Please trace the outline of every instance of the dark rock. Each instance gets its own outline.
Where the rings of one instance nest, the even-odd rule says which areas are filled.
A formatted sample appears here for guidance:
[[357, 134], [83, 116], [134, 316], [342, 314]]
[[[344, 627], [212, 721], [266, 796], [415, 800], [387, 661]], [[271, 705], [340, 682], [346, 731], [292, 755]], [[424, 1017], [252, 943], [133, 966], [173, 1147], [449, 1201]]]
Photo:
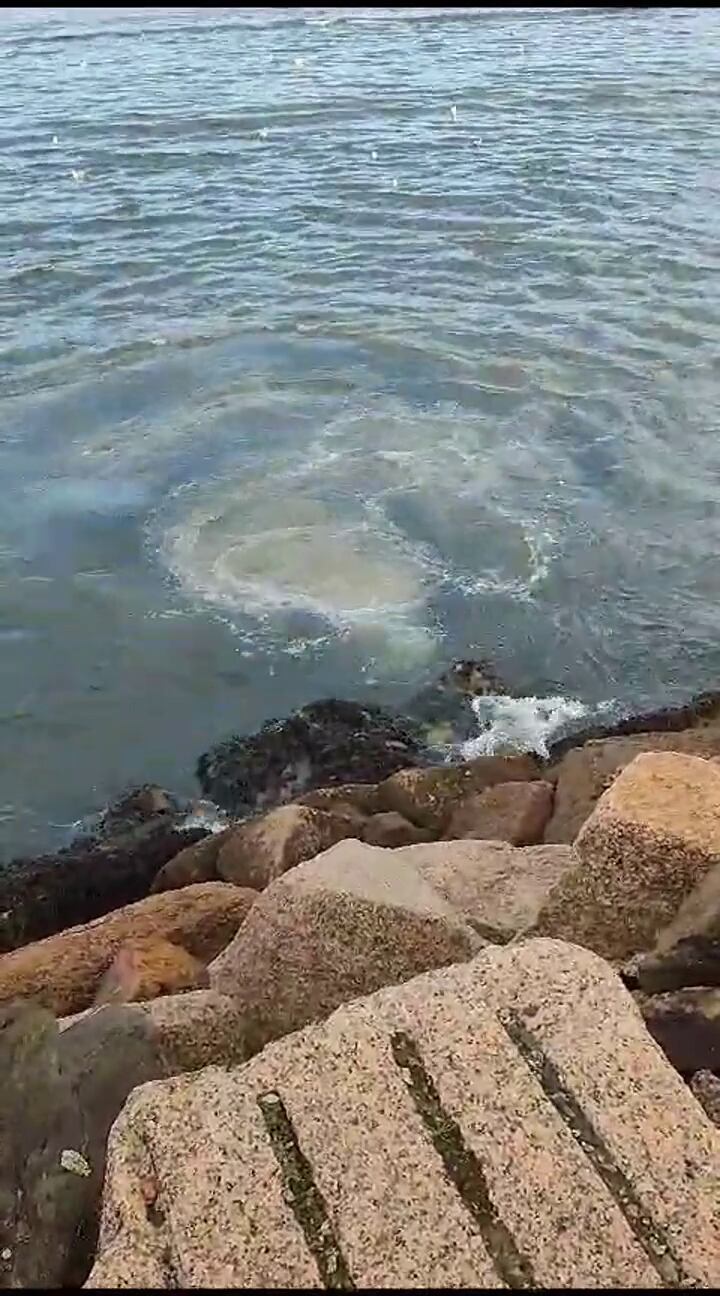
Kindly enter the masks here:
[[641, 994], [636, 996], [648, 1030], [674, 1067], [685, 1077], [702, 1070], [714, 1071], [720, 1069], [720, 991], [716, 989], [696, 988], [646, 997]]
[[421, 723], [429, 743], [461, 742], [478, 734], [478, 720], [470, 705], [473, 697], [503, 694], [506, 690], [491, 666], [484, 661], [469, 659], [454, 662], [439, 678], [412, 698], [407, 707], [408, 714]]
[[656, 711], [625, 716], [609, 725], [591, 725], [567, 735], [549, 746], [549, 761], [556, 762], [569, 750], [582, 746], [591, 740], [630, 736], [646, 733], [663, 733], [680, 732], [693, 728], [697, 728], [720, 718], [720, 691], [706, 691], [697, 695], [684, 705], [670, 708], [662, 708]]
[[420, 732], [412, 722], [378, 707], [331, 699], [311, 703], [284, 720], [268, 722], [257, 734], [246, 737], [233, 736], [201, 756], [196, 770], [203, 792], [220, 806], [234, 814], [243, 815], [283, 804], [310, 790], [345, 783], [376, 783], [399, 769], [419, 764], [423, 758]]
[[635, 982], [641, 990], [651, 994], [696, 986], [720, 987], [720, 939], [701, 936], [690, 936], [683, 939], [666, 952], [649, 954], [635, 962], [632, 971]]
[[0, 954], [72, 926], [86, 922], [144, 897], [161, 867], [181, 850], [206, 835], [204, 829], [180, 830], [164, 813], [119, 836], [80, 842], [52, 855], [11, 861], [0, 870]]
[[122, 1016], [122, 1010], [110, 1009], [81, 1021], [60, 1034], [54, 1017], [39, 1006], [18, 1002], [0, 1008], [0, 1287], [40, 1288], [81, 1285], [90, 1269], [97, 1235], [97, 1219], [108, 1131], [131, 1089], [144, 1082], [165, 1074], [149, 1020]]
[[417, 827], [395, 811], [385, 811], [370, 817], [365, 823], [358, 835], [366, 844], [387, 848], [395, 848], [429, 842], [434, 838], [430, 831]]

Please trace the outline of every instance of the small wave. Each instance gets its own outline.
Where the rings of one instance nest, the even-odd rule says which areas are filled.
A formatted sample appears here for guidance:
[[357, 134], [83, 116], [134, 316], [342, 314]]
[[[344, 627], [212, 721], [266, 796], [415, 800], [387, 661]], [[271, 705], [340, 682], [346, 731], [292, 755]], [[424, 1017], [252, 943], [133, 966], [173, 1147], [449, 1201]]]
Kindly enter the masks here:
[[474, 759], [480, 756], [513, 751], [531, 752], [543, 757], [548, 757], [550, 742], [570, 732], [597, 712], [611, 709], [614, 703], [605, 703], [598, 707], [591, 707], [579, 700], [558, 695], [545, 697], [527, 696], [518, 698], [501, 696], [477, 698], [471, 703], [480, 729], [478, 735], [461, 744], [460, 751], [462, 759]]

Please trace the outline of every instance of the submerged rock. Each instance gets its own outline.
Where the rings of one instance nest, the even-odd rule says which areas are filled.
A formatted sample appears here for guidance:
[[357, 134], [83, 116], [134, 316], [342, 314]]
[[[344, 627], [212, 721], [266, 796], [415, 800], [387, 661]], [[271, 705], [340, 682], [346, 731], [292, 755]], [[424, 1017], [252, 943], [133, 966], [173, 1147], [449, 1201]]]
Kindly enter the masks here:
[[473, 659], [457, 660], [432, 684], [421, 690], [408, 704], [407, 713], [422, 724], [428, 743], [440, 745], [464, 741], [477, 735], [478, 721], [471, 705], [472, 698], [504, 694], [506, 690], [492, 667], [486, 662]]
[[197, 775], [204, 793], [233, 814], [244, 815], [293, 800], [312, 789], [345, 783], [375, 783], [402, 768], [422, 763], [423, 747], [419, 728], [411, 721], [378, 707], [328, 698], [305, 706], [284, 720], [269, 721], [258, 733], [245, 737], [233, 736], [204, 753], [198, 761]]

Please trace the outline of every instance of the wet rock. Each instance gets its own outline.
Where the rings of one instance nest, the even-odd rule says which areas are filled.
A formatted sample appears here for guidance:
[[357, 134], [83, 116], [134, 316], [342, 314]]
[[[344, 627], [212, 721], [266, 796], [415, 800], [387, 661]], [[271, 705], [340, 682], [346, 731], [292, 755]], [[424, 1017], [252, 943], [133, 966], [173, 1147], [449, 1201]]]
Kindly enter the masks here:
[[229, 943], [257, 897], [256, 892], [218, 882], [210, 882], [152, 896], [84, 925], [77, 926], [0, 957], [0, 1003], [17, 997], [32, 998], [60, 1016], [79, 1012], [91, 1005], [101, 977], [118, 950], [125, 942], [159, 936], [181, 946], [203, 962], [208, 962]]
[[422, 761], [422, 743], [418, 728], [410, 721], [377, 707], [331, 699], [306, 705], [285, 720], [268, 722], [256, 735], [229, 738], [199, 758], [197, 773], [202, 789], [216, 804], [239, 816], [294, 800], [312, 789], [353, 782], [374, 783], [399, 769]]
[[383, 782], [377, 790], [383, 809], [396, 811], [417, 826], [429, 829], [436, 837], [442, 833], [457, 803], [472, 793], [480, 792], [496, 784], [537, 779], [542, 771], [536, 758], [526, 755], [514, 756], [486, 756], [473, 761], [411, 769], [403, 769]]
[[422, 970], [470, 957], [479, 945], [478, 938], [458, 914], [400, 855], [347, 840], [276, 879], [260, 896], [234, 940], [210, 966], [211, 985], [234, 999], [245, 1019], [253, 1051], [276, 1038], [328, 1014], [341, 1003], [385, 985], [402, 982]]
[[427, 830], [419, 828], [394, 811], [385, 811], [369, 818], [358, 835], [363, 842], [378, 847], [397, 848], [430, 841], [433, 835]]
[[530, 846], [542, 842], [545, 828], [552, 813], [553, 801], [553, 787], [545, 781], [537, 780], [523, 783], [500, 783], [482, 792], [466, 796], [452, 811], [444, 836], [448, 839], [469, 838], [508, 842], [516, 846]]
[[206, 836], [204, 829], [183, 831], [175, 826], [170, 816], [163, 813], [123, 834], [81, 842], [55, 854], [12, 861], [0, 869], [0, 954], [77, 924], [87, 922], [146, 896], [160, 868], [186, 846]]
[[628, 715], [608, 725], [593, 724], [561, 738], [550, 746], [550, 760], [556, 763], [570, 750], [595, 742], [611, 739], [639, 735], [648, 736], [671, 735], [690, 730], [714, 729], [720, 722], [720, 691], [705, 691], [691, 699], [688, 703], [675, 707], [663, 708], [650, 712]]
[[634, 961], [632, 971], [635, 982], [640, 989], [650, 994], [695, 986], [705, 986], [720, 987], [720, 940], [703, 936], [685, 937], [667, 950], [655, 951]]
[[554, 889], [538, 918], [537, 932], [585, 945], [607, 958], [621, 961], [653, 947], [661, 931], [673, 920], [684, 900], [720, 862], [720, 769], [708, 760], [667, 752], [642, 754], [624, 769], [604, 794], [574, 843], [578, 864]]
[[720, 1077], [709, 1071], [703, 1070], [695, 1073], [690, 1082], [690, 1087], [693, 1093], [702, 1106], [706, 1114], [713, 1123], [720, 1128]]
[[233, 830], [221, 847], [217, 862], [218, 874], [226, 881], [242, 887], [251, 887], [260, 890], [293, 867], [325, 850], [343, 838], [354, 835], [355, 830], [352, 821], [337, 814], [295, 804], [279, 807]]
[[691, 1076], [694, 1072], [704, 1070], [720, 1070], [720, 989], [693, 988], [646, 997], [642, 995], [636, 996], [648, 1030], [675, 1068], [684, 1076]]
[[221, 832], [209, 834], [193, 844], [185, 847], [158, 871], [150, 889], [152, 893], [178, 888], [197, 883], [219, 879], [217, 861], [220, 850], [234, 829], [228, 828]]
[[131, 832], [141, 825], [156, 820], [160, 817], [171, 817], [176, 820], [184, 810], [181, 803], [169, 792], [157, 785], [151, 784], [144, 784], [125, 793], [109, 804], [100, 816], [96, 835], [108, 838]]
[[422, 723], [428, 743], [460, 742], [477, 735], [478, 722], [470, 702], [475, 697], [503, 694], [506, 690], [490, 663], [474, 659], [456, 661], [433, 683], [419, 692], [408, 704], [408, 714]]
[[102, 977], [95, 996], [94, 1004], [123, 1003], [154, 999], [161, 996], [204, 987], [209, 984], [206, 964], [175, 943], [153, 935], [145, 938], [126, 941], [120, 946]]

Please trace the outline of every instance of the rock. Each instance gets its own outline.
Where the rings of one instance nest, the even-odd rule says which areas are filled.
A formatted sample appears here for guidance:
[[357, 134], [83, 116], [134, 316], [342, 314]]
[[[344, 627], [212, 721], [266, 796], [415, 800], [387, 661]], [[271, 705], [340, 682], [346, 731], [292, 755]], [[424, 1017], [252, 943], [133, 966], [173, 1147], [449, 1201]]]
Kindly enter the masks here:
[[233, 828], [228, 828], [221, 832], [209, 834], [193, 844], [184, 848], [160, 869], [151, 886], [151, 894], [200, 882], [218, 880], [217, 860], [220, 849], [233, 832]]
[[661, 929], [672, 920], [686, 896], [720, 860], [720, 769], [705, 760], [667, 752], [642, 754], [626, 767], [602, 797], [575, 842], [578, 866], [564, 877], [552, 891], [539, 916], [535, 931], [583, 944], [610, 959], [624, 960], [636, 952], [651, 949]]
[[401, 815], [393, 811], [388, 811], [371, 816], [365, 823], [360, 834], [361, 840], [368, 844], [380, 847], [395, 848], [431, 841], [431, 833], [412, 824]]
[[0, 1007], [0, 1131], [0, 1286], [30, 1288], [72, 1287], [80, 1285], [88, 1273], [97, 1235], [97, 1211], [102, 1182], [106, 1141], [110, 1126], [133, 1086], [165, 1075], [145, 1030], [127, 1022], [120, 1029], [116, 1009], [106, 1009], [104, 1019], [94, 1018], [59, 1035], [54, 1017], [36, 1005], [17, 1003]]
[[548, 770], [548, 777], [554, 776], [556, 783], [554, 812], [545, 832], [545, 841], [551, 843], [572, 843], [600, 797], [620, 772], [641, 753], [673, 751], [705, 758], [720, 755], [720, 718], [717, 722], [684, 732], [655, 732], [598, 741], [590, 741], [583, 747], [569, 751], [562, 759]]
[[295, 803], [352, 817], [353, 812], [363, 819], [380, 812], [382, 808], [378, 792], [378, 785], [373, 783], [365, 784], [342, 784], [335, 787], [317, 789], [298, 797]]
[[693, 730], [714, 729], [720, 720], [720, 692], [707, 691], [694, 696], [688, 703], [674, 707], [665, 707], [655, 711], [625, 716], [609, 724], [593, 724], [563, 737], [550, 745], [550, 759], [555, 762], [561, 759], [568, 750], [578, 748], [602, 740], [634, 735], [655, 736]]
[[411, 864], [393, 854], [354, 842], [344, 842], [276, 879], [261, 895], [236, 938], [210, 966], [211, 986], [235, 999], [245, 1018], [253, 1052], [269, 1041], [332, 1012], [339, 1004], [388, 984], [404, 981], [421, 970], [470, 957], [479, 944], [476, 936], [444, 899], [425, 882]]
[[172, 1075], [187, 1072], [211, 1065], [227, 1066], [244, 1062], [250, 1055], [243, 1018], [233, 1000], [213, 990], [200, 990], [161, 997], [143, 1004], [133, 1005], [131, 1011], [144, 1013], [149, 1025], [151, 1036], [161, 1057], [165, 1075]]
[[416, 764], [423, 758], [420, 732], [411, 722], [378, 707], [330, 699], [305, 706], [285, 720], [268, 722], [255, 736], [231, 738], [202, 755], [196, 772], [205, 795], [238, 817], [293, 800], [312, 789], [353, 782], [374, 783], [401, 768]]
[[720, 1078], [711, 1072], [704, 1070], [695, 1073], [690, 1082], [690, 1087], [693, 1093], [703, 1108], [707, 1116], [716, 1126], [720, 1127]]
[[163, 814], [123, 835], [79, 843], [57, 853], [30, 859], [17, 859], [3, 866], [0, 872], [0, 954], [73, 925], [91, 920], [112, 910], [140, 899], [146, 895], [158, 870], [182, 848], [204, 836], [204, 830], [181, 831]]
[[463, 840], [412, 847], [400, 852], [478, 934], [496, 943], [505, 943], [531, 926], [554, 885], [572, 869], [575, 862], [572, 849], [566, 846], [538, 846], [519, 849], [502, 842]]
[[[720, 942], [720, 866], [716, 866], [708, 871], [695, 887], [687, 895], [669, 924], [659, 934], [657, 940], [657, 951], [666, 951], [688, 938]], [[720, 774], [720, 762], [711, 762]]]
[[300, 805], [287, 805], [278, 808], [233, 830], [222, 845], [217, 860], [218, 873], [227, 882], [260, 890], [289, 869], [323, 851], [353, 832], [353, 822], [336, 814]]
[[427, 974], [340, 1008], [329, 1020], [271, 1045], [246, 1065], [228, 1071], [215, 1068], [135, 1090], [111, 1133], [98, 1256], [87, 1285], [90, 1289], [472, 1289], [527, 1288], [532, 1290], [715, 1287], [720, 1283], [720, 1240], [717, 1208], [720, 1140], [691, 1093], [654, 1047], [627, 993], [608, 967], [588, 952], [547, 940], [488, 950], [471, 962]]
[[497, 783], [530, 781], [539, 777], [540, 767], [534, 756], [482, 757], [474, 761], [413, 769], [403, 769], [383, 782], [378, 789], [382, 809], [395, 811], [416, 825], [430, 830], [437, 836], [442, 832], [457, 802], [472, 793], [481, 792]]
[[152, 896], [84, 925], [75, 927], [0, 957], [0, 1003], [18, 997], [34, 999], [60, 1016], [80, 1011], [91, 1004], [101, 976], [123, 942], [159, 936], [178, 944], [206, 963], [217, 954], [232, 938], [257, 896], [255, 892], [223, 883], [210, 882]]
[[528, 846], [540, 843], [547, 823], [552, 813], [553, 787], [546, 782], [539, 780], [522, 783], [500, 783], [481, 792], [466, 796], [452, 811], [444, 836], [448, 839], [470, 838], [508, 842], [517, 846]]
[[421, 722], [429, 742], [460, 742], [477, 735], [478, 721], [470, 703], [473, 697], [503, 694], [505, 690], [499, 678], [490, 664], [474, 659], [455, 661], [438, 679], [414, 696], [407, 708], [409, 714]]
[[634, 979], [642, 991], [652, 993], [675, 990], [683, 987], [702, 986], [720, 987], [720, 940], [700, 936], [684, 938], [668, 950], [656, 950], [636, 960], [633, 967]]
[[168, 817], [179, 818], [183, 812], [183, 806], [173, 795], [157, 785], [151, 784], [144, 784], [125, 793], [108, 805], [99, 818], [98, 835], [107, 838], [130, 833], [139, 826], [155, 820], [159, 817]]
[[94, 999], [95, 1004], [122, 1003], [153, 999], [159, 996], [208, 986], [207, 966], [177, 944], [155, 936], [149, 936], [142, 939], [136, 938], [125, 942], [119, 947], [101, 980]]
[[687, 1077], [699, 1070], [720, 1070], [720, 989], [693, 988], [648, 997], [638, 996], [640, 1006], [647, 1028], [675, 1068]]

